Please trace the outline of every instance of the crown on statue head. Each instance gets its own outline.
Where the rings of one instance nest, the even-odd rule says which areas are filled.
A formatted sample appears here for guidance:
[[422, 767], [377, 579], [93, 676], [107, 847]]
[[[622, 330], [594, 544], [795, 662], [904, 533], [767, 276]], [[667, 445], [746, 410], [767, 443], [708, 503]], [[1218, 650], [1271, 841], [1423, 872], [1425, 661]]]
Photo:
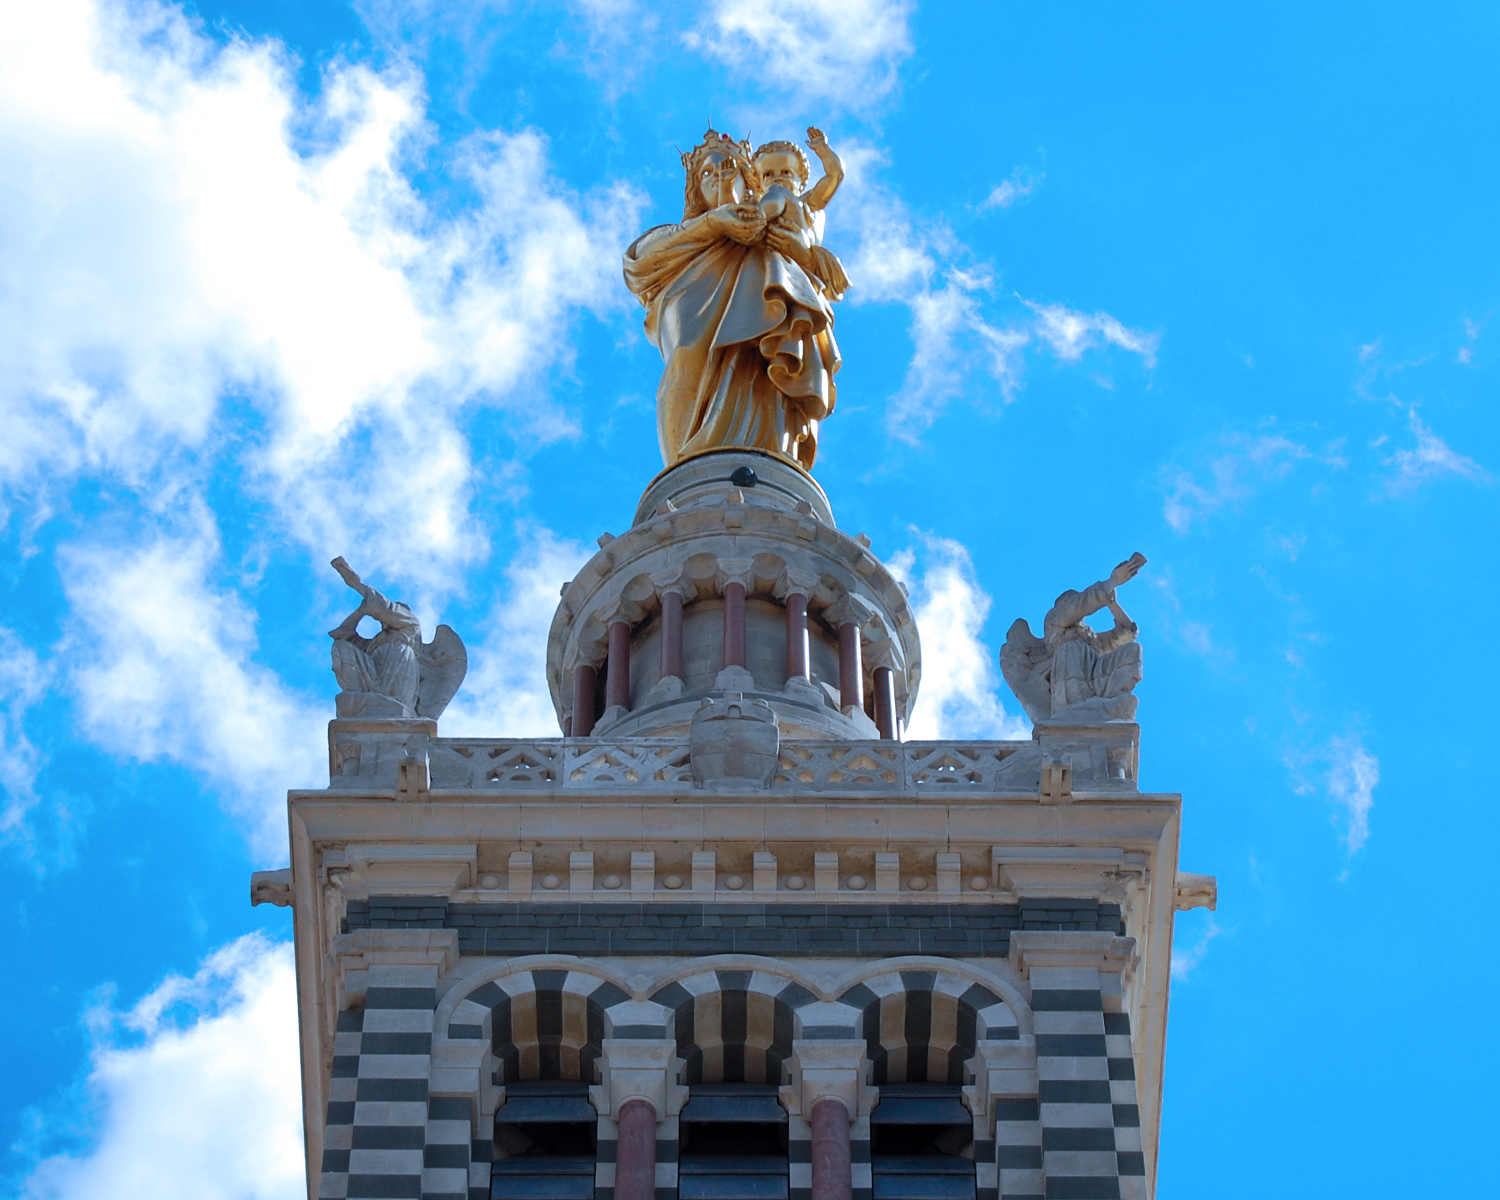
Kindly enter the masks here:
[[689, 174], [694, 174], [701, 160], [711, 153], [722, 153], [733, 157], [746, 170], [747, 178], [753, 170], [753, 159], [751, 146], [748, 140], [737, 141], [726, 134], [719, 133], [710, 127], [706, 132], [702, 142], [690, 151], [681, 153], [682, 164]]

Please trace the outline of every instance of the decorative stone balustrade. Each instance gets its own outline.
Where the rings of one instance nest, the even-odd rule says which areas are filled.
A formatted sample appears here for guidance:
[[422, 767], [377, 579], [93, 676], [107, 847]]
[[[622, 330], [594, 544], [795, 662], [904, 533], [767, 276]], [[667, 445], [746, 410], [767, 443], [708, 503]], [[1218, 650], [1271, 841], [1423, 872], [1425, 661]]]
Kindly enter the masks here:
[[[402, 728], [377, 729], [375, 722], [333, 722], [330, 731], [332, 790], [412, 789], [404, 780], [423, 779], [418, 791], [501, 793], [536, 791], [630, 795], [696, 788], [688, 738], [550, 739], [442, 738]], [[1005, 742], [820, 740], [781, 740], [775, 769], [762, 795], [832, 793], [911, 798], [1029, 796], [1057, 802], [1075, 791], [1134, 792], [1136, 725], [1068, 732], [1067, 763], [1048, 763], [1051, 739]]]

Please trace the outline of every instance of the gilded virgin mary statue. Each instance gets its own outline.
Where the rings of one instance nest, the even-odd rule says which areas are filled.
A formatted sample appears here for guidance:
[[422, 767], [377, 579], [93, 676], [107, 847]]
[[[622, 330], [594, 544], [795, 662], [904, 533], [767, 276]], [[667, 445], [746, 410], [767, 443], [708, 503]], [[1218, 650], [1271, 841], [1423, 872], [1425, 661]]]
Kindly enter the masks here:
[[787, 141], [770, 142], [756, 149], [710, 129], [697, 147], [681, 156], [686, 175], [683, 221], [649, 229], [630, 246], [624, 257], [625, 282], [647, 310], [645, 330], [666, 364], [657, 394], [659, 440], [666, 466], [718, 448], [747, 448], [771, 452], [809, 471], [816, 457], [819, 423], [834, 410], [835, 376], [841, 362], [833, 334], [832, 303], [850, 286], [838, 259], [821, 246], [823, 211], [843, 178], [843, 167], [820, 131], [812, 127], [807, 142], [824, 167], [825, 175], [808, 189], [809, 163], [801, 148]]

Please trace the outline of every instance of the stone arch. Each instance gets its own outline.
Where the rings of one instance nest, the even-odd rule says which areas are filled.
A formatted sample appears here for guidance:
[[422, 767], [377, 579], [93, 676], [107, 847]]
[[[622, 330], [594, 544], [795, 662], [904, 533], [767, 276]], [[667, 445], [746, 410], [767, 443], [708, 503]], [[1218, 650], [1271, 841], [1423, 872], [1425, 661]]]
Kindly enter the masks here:
[[468, 992], [454, 1009], [448, 1032], [449, 1041], [469, 1040], [486, 1042], [497, 1084], [531, 1080], [569, 1080], [595, 1084], [602, 1043], [612, 1026], [609, 1010], [630, 1000], [627, 992], [616, 983], [562, 964], [517, 970], [484, 983]]
[[727, 967], [688, 975], [664, 986], [650, 997], [672, 1013], [677, 1053], [682, 1062], [680, 1082], [687, 1085], [709, 1082], [746, 1082], [779, 1084], [784, 1082], [785, 1062], [791, 1057], [795, 1028], [795, 1009], [816, 998], [808, 988], [781, 975], [762, 970]]
[[931, 1082], [961, 1085], [970, 1082], [967, 1064], [975, 1055], [980, 1040], [1016, 1040], [1020, 1036], [1015, 1014], [1000, 996], [982, 984], [942, 970], [916, 967], [877, 974], [850, 987], [838, 997], [843, 1005], [859, 1010], [858, 1033], [866, 1041], [872, 1066], [872, 1084]]

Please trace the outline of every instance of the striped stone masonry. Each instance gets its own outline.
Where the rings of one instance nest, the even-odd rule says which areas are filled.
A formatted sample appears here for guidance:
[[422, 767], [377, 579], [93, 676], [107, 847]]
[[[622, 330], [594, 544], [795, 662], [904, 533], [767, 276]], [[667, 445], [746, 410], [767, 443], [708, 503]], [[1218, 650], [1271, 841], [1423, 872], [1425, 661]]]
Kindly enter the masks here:
[[[1134, 1062], [1127, 1016], [1120, 1011], [1121, 973], [1131, 963], [1133, 940], [1097, 934], [1022, 934], [1013, 945], [1013, 957], [1030, 982], [1035, 1039], [1040, 1165], [1046, 1187], [1035, 1189], [1036, 1176], [1019, 1167], [1017, 1180], [1006, 1179], [1001, 1197], [1045, 1197], [1049, 1200], [1146, 1200], [1144, 1160], [1139, 1141]], [[1014, 1137], [1030, 1137], [1029, 1122], [1016, 1122]], [[1116, 1126], [1119, 1121], [1137, 1121], [1133, 1135], [1129, 1125]]]

